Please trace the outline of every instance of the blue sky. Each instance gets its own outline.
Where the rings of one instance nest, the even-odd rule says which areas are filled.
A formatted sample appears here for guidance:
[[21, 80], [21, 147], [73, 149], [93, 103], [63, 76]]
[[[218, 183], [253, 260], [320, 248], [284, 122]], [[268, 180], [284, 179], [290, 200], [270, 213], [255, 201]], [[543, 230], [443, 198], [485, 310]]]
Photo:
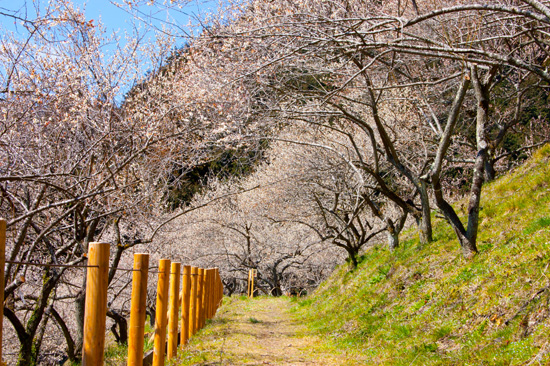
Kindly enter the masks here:
[[[138, 10], [138, 14], [142, 14], [144, 19], [148, 19], [148, 24], [157, 27], [161, 27], [166, 24], [177, 25], [180, 29], [181, 36], [187, 33], [197, 32], [198, 28], [190, 29], [187, 25], [190, 20], [194, 23], [197, 18], [202, 18], [208, 13], [214, 11], [217, 7], [219, 3], [215, 0], [193, 0], [180, 8], [174, 7], [168, 11], [144, 4], [136, 8]], [[121, 35], [126, 31], [132, 34], [133, 22], [133, 16], [115, 4], [124, 2], [122, 0], [73, 0], [72, 2], [77, 8], [84, 9], [87, 20], [101, 21], [107, 29], [108, 34], [119, 30]], [[0, 0], [0, 24], [2, 29], [9, 31], [13, 31], [17, 33], [24, 32], [24, 29], [16, 24], [14, 19], [6, 14], [16, 15], [23, 18], [27, 17], [31, 19], [35, 16], [34, 7], [36, 2], [41, 5], [47, 4], [48, 0], [6, 0]], [[24, 15], [27, 10], [28, 15]]]
[[[197, 24], [196, 19], [203, 18], [207, 13], [215, 11], [218, 5], [218, 0], [193, 0], [181, 7], [174, 7], [167, 11], [154, 6], [147, 6], [143, 0], [142, 5], [134, 8], [147, 24], [142, 24], [138, 21], [142, 33], [150, 27], [161, 28], [167, 25], [176, 26], [176, 33], [182, 37], [175, 40], [177, 48], [185, 44], [187, 34], [200, 32], [200, 27], [191, 28], [187, 26], [190, 22]], [[106, 28], [107, 37], [114, 32], [118, 32], [117, 36], [120, 46], [125, 46], [125, 32], [132, 36], [136, 17], [114, 4], [123, 2], [124, 0], [72, 0], [72, 4], [84, 11], [87, 21], [94, 20], [94, 25], [100, 20]], [[31, 20], [35, 19], [36, 15], [35, 6], [43, 6], [48, 4], [48, 0], [0, 0], [0, 33], [13, 32], [25, 39], [29, 32], [13, 16]], [[117, 43], [107, 43], [102, 46], [102, 51], [108, 60], [112, 56], [117, 48]], [[142, 75], [158, 66], [158, 61], [162, 61], [162, 57], [153, 64], [145, 59], [141, 66]], [[140, 43], [145, 44], [155, 42], [155, 32], [148, 31]], [[127, 86], [121, 91], [121, 95], [126, 91], [129, 86]], [[173, 2], [167, 1], [168, 5]], [[136, 0], [125, 0], [131, 1], [136, 2]], [[3, 72], [1, 65], [0, 72]]]

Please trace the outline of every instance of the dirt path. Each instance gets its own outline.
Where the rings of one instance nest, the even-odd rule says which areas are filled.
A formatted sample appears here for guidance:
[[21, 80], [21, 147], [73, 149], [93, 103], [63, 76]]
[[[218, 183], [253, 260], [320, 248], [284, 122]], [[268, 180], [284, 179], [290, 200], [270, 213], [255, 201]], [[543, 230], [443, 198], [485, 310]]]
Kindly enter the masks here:
[[283, 365], [312, 366], [352, 365], [357, 364], [343, 355], [334, 354], [323, 348], [321, 340], [296, 321], [288, 311], [292, 305], [288, 299], [282, 298], [260, 298], [251, 300], [243, 300], [233, 299], [220, 309], [215, 319], [192, 340], [187, 351], [180, 356], [181, 365]]

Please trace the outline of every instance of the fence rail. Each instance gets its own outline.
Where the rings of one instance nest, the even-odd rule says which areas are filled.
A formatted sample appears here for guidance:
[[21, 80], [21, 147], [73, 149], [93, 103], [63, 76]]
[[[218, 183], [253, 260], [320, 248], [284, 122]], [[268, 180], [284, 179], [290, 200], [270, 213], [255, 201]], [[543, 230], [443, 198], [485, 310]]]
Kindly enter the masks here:
[[[182, 268], [180, 262], [172, 262], [168, 259], [160, 259], [158, 269], [152, 273], [158, 273], [154, 337], [153, 366], [164, 366], [165, 360], [176, 357], [178, 342], [178, 332], [180, 336], [180, 345], [183, 349], [191, 336], [204, 327], [206, 319], [214, 317], [223, 297], [223, 287], [218, 268], [204, 269], [186, 265]], [[104, 351], [105, 341], [110, 244], [94, 242], [89, 244], [87, 265], [72, 266], [86, 268], [87, 272], [82, 362], [82, 366], [102, 366], [104, 362]], [[133, 269], [124, 269], [133, 272], [132, 283], [127, 366], [143, 366], [146, 312], [147, 285], [149, 270], [149, 253], [135, 253]], [[6, 221], [0, 219], [0, 292], [0, 304], [4, 303], [4, 278], [6, 231]], [[2, 358], [3, 305], [0, 306], [0, 365]], [[39, 263], [17, 262], [19, 264], [43, 266]], [[177, 321], [181, 307], [181, 322]], [[54, 265], [68, 267], [68, 265]]]

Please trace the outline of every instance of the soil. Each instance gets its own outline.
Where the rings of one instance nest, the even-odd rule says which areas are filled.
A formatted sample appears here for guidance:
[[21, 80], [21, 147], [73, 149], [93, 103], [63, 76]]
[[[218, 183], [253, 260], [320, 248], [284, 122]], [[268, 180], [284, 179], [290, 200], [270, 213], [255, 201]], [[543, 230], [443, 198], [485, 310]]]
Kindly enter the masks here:
[[267, 297], [249, 300], [233, 300], [219, 309], [218, 314], [209, 325], [193, 338], [188, 350], [181, 357], [182, 365], [283, 365], [312, 366], [354, 365], [358, 363], [342, 354], [335, 354], [335, 350], [329, 350], [323, 347], [323, 342], [318, 336], [313, 334], [293, 316], [290, 311], [292, 304], [288, 299]]

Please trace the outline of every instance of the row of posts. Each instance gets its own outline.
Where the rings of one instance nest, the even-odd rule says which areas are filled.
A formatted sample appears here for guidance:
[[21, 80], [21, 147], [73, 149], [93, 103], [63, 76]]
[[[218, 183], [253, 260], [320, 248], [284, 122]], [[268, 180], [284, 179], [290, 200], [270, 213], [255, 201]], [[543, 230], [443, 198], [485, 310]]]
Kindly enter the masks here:
[[[170, 359], [176, 356], [178, 345], [178, 333], [180, 333], [180, 344], [183, 348], [190, 337], [203, 327], [206, 321], [214, 316], [223, 299], [223, 288], [218, 268], [206, 269], [188, 266], [183, 266], [183, 271], [180, 263], [164, 259], [159, 260], [156, 304], [153, 361], [153, 366], [164, 366], [165, 358]], [[105, 324], [107, 300], [107, 283], [110, 245], [103, 243], [89, 243], [84, 330], [83, 366], [103, 366], [103, 359], [105, 336]], [[143, 365], [146, 310], [147, 284], [149, 265], [149, 254], [134, 254], [128, 349], [128, 366]], [[178, 319], [180, 304], [182, 309], [180, 322]], [[182, 279], [182, 289], [180, 293], [180, 279]]]
[[[183, 266], [183, 271], [180, 263], [164, 259], [159, 260], [154, 337], [153, 366], [163, 366], [166, 358], [170, 359], [176, 356], [178, 344], [178, 333], [180, 333], [180, 344], [183, 349], [191, 336], [203, 327], [206, 321], [214, 316], [223, 299], [223, 288], [218, 268], [206, 269], [188, 266]], [[104, 353], [106, 326], [107, 297], [110, 243], [89, 243], [86, 290], [83, 349], [83, 366], [102, 366], [104, 362]], [[149, 254], [134, 254], [128, 349], [128, 366], [143, 366], [144, 352], [147, 287], [149, 264]], [[4, 288], [5, 244], [6, 240], [6, 221], [0, 219], [0, 346], [0, 364], [2, 357], [2, 331]], [[178, 322], [180, 305], [181, 305], [181, 320]], [[180, 279], [182, 279], [182, 288], [180, 293]], [[180, 325], [181, 331], [177, 332]]]

